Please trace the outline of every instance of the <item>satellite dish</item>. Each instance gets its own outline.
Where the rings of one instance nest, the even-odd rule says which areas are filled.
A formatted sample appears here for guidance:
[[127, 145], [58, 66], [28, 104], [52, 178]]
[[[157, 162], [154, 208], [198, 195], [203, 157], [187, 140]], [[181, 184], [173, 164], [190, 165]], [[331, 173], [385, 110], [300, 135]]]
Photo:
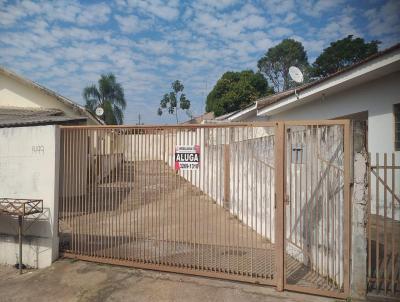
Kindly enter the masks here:
[[289, 69], [289, 74], [292, 80], [296, 82], [297, 83], [302, 83], [304, 79], [303, 75], [301, 71], [298, 67], [292, 66]]
[[100, 117], [101, 116], [104, 114], [104, 109], [101, 107], [97, 107], [95, 111], [96, 115]]

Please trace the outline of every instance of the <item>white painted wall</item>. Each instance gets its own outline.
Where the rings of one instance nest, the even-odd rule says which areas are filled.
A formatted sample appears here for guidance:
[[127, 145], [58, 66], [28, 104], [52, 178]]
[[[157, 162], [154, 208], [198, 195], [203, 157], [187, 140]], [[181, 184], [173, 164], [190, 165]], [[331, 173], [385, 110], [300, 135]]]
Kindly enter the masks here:
[[[28, 198], [43, 199], [44, 213], [25, 217], [24, 224], [23, 259], [24, 264], [33, 267], [42, 268], [50, 265], [58, 256], [58, 175], [59, 167], [59, 129], [55, 126], [46, 126], [11, 128], [0, 128], [0, 197], [19, 198]], [[18, 254], [17, 218], [0, 214], [0, 263], [7, 264], [17, 264]]]
[[373, 153], [380, 152], [394, 152], [394, 125], [393, 104], [400, 103], [400, 72], [396, 72], [386, 76], [351, 88], [341, 92], [323, 97], [321, 96], [319, 100], [310, 102], [271, 116], [270, 120], [300, 120], [331, 119], [347, 115], [364, 111], [368, 111], [368, 142], [369, 152]]
[[200, 128], [190, 131], [186, 129], [163, 135], [155, 134], [144, 134], [128, 135], [121, 137], [119, 142], [120, 148], [124, 150], [125, 160], [141, 161], [152, 160], [161, 160], [166, 162], [174, 169], [174, 153], [176, 145], [200, 145], [200, 169], [192, 171], [179, 171], [178, 174], [190, 182], [204, 193], [208, 195], [219, 205], [224, 206], [224, 146], [229, 144], [230, 170], [230, 185], [229, 209], [232, 214], [274, 243], [274, 212], [273, 208], [274, 202], [274, 137], [272, 128], [258, 127], [256, 128], [236, 128], [232, 133], [230, 128], [214, 128], [204, 129]]
[[[393, 105], [400, 103], [400, 72], [395, 72], [383, 77], [379, 78], [331, 95], [326, 95], [324, 99], [322, 97], [318, 100], [307, 103], [282, 112], [269, 117], [269, 120], [300, 120], [331, 119], [364, 111], [368, 111], [368, 150], [371, 154], [372, 158], [372, 164], [375, 164], [376, 153], [380, 153], [380, 163], [382, 166], [384, 159], [384, 153], [387, 153], [387, 159], [388, 165], [391, 165], [392, 153], [395, 153], [395, 164], [400, 166], [400, 151], [394, 151], [394, 122]], [[396, 169], [395, 176], [395, 193], [400, 197], [400, 171]], [[380, 187], [379, 210], [381, 214], [383, 213], [384, 201], [384, 190]], [[371, 187], [371, 195], [372, 199], [376, 199], [376, 190], [375, 181], [373, 181]], [[387, 176], [388, 184], [392, 183], [391, 169]], [[394, 215], [397, 220], [400, 219], [400, 212]], [[384, 172], [382, 168], [379, 174], [384, 179]], [[260, 117], [256, 120], [264, 120], [268, 117]], [[371, 212], [375, 213], [374, 207]], [[388, 193], [388, 198], [391, 198]]]

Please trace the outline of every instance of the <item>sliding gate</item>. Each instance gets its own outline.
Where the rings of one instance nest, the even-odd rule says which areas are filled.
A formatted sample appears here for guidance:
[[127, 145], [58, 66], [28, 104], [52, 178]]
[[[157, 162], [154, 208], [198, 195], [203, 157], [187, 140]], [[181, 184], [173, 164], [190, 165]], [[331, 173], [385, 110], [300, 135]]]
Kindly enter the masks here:
[[[348, 261], [348, 209], [346, 169], [346, 122], [336, 121], [312, 125], [273, 123], [162, 126], [145, 126], [61, 127], [61, 165], [59, 219], [60, 247], [64, 256], [115, 264], [274, 285], [281, 291], [285, 288], [340, 297], [347, 295]], [[308, 167], [313, 161], [321, 167], [313, 172], [314, 185], [308, 185], [299, 167]], [[305, 156], [309, 146], [334, 135], [335, 139], [321, 143], [318, 152]], [[344, 173], [334, 186], [327, 183], [336, 175], [330, 167], [335, 167]], [[292, 162], [293, 154], [301, 159], [302, 163]], [[314, 222], [314, 231], [306, 231], [305, 224], [311, 229]], [[331, 239], [335, 240], [335, 247], [329, 246]], [[328, 264], [333, 258], [337, 259], [334, 265]], [[328, 163], [322, 161], [329, 154]], [[312, 240], [304, 236], [314, 236]]]

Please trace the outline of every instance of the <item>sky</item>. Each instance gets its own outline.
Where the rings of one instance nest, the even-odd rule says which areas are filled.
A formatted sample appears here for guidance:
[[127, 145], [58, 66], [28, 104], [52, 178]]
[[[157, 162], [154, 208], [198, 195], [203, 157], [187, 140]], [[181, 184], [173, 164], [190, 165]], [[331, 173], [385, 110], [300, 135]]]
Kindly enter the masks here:
[[[248, 69], [257, 70], [257, 62], [267, 50], [288, 37], [302, 42], [307, 52], [310, 63], [333, 41], [343, 38], [351, 34], [368, 40], [381, 40], [380, 50], [400, 42], [400, 0], [365, 0], [361, 1], [327, 0], [267, 0], [259, 1], [215, 0], [179, 1], [147, 0], [81, 1], [8, 1], [0, 0], [0, 64], [83, 105], [82, 89], [86, 86], [96, 83], [101, 74], [113, 72], [124, 88], [127, 107], [125, 114], [125, 124], [137, 124], [139, 112], [145, 124], [175, 123], [175, 117], [165, 113], [161, 118], [156, 113], [163, 94], [170, 91], [172, 82], [177, 79], [184, 83], [186, 96], [191, 100], [193, 115], [203, 114], [207, 95], [224, 72]], [[188, 119], [185, 113], [180, 112], [180, 122]]]

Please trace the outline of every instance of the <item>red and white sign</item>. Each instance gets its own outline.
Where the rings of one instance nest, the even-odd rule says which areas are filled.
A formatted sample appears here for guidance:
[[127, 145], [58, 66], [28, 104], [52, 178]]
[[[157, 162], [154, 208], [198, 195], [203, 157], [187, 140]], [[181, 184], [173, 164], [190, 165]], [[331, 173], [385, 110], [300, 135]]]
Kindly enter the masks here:
[[198, 145], [178, 145], [175, 149], [175, 169], [178, 170], [197, 170], [199, 169], [200, 159], [200, 146]]

